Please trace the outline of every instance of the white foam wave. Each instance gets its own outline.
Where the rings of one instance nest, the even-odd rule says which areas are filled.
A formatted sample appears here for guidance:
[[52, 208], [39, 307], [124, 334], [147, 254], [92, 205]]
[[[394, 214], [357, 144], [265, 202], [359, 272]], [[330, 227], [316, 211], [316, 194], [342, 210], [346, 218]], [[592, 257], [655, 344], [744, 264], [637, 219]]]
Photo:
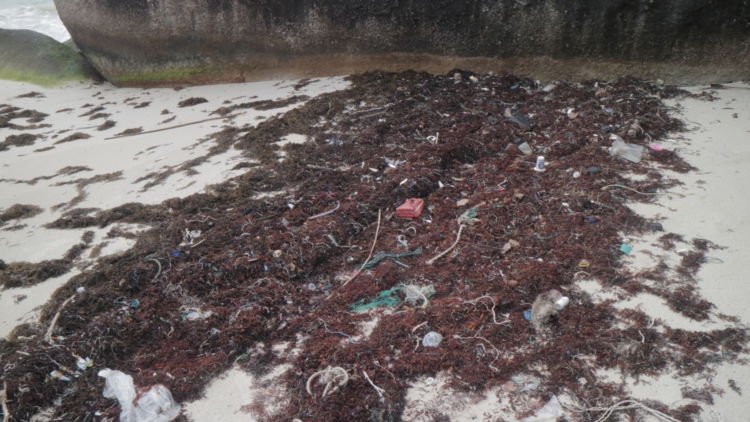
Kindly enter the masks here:
[[30, 29], [47, 35], [59, 41], [65, 41], [71, 37], [59, 18], [54, 3], [50, 0], [0, 0], [0, 28], [9, 29]]

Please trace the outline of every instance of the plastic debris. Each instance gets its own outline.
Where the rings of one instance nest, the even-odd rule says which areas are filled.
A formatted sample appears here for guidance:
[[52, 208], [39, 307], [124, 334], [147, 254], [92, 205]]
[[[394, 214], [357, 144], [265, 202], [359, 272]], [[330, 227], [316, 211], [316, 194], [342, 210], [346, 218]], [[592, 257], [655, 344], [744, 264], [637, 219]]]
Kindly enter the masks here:
[[137, 299], [132, 299], [128, 304], [128, 305], [131, 309], [136, 310], [140, 307], [140, 301]]
[[434, 331], [431, 331], [424, 336], [422, 340], [422, 345], [425, 347], [430, 347], [434, 348], [439, 346], [443, 338], [441, 334]]
[[435, 287], [431, 284], [423, 286], [412, 284], [409, 284], [401, 286], [401, 290], [405, 295], [404, 303], [413, 306], [419, 305], [424, 308], [429, 304], [429, 300], [435, 293]]
[[528, 309], [523, 312], [524, 319], [528, 321], [531, 321], [532, 317], [532, 310], [530, 309]]
[[650, 143], [649, 146], [650, 150], [656, 152], [660, 152], [664, 151], [664, 149], [662, 145], [657, 143]]
[[585, 170], [585, 174], [589, 175], [593, 175], [597, 174], [601, 172], [601, 170], [600, 168], [595, 166], [590, 166], [592, 167], [589, 167]]
[[578, 266], [580, 268], [587, 268], [591, 266], [590, 261], [589, 261], [585, 259], [581, 259], [583, 260], [579, 261]]
[[396, 215], [397, 217], [410, 219], [417, 218], [422, 214], [424, 207], [424, 200], [417, 198], [411, 198], [406, 200], [403, 204], [396, 209]]
[[529, 117], [519, 111], [506, 108], [504, 114], [505, 120], [516, 125], [521, 129], [527, 131], [531, 129], [533, 125]]
[[586, 223], [591, 224], [595, 224], [599, 221], [596, 217], [592, 216], [585, 216], [584, 219]]
[[53, 379], [62, 381], [66, 382], [70, 382], [72, 379], [64, 374], [60, 371], [58, 370], [54, 370], [49, 373], [49, 376]]
[[175, 249], [171, 252], [171, 256], [175, 258], [177, 258], [181, 256], [181, 251], [179, 249]]
[[562, 295], [558, 290], [552, 289], [545, 293], [539, 294], [532, 305], [531, 314], [531, 322], [537, 330], [542, 328], [550, 319], [556, 315], [569, 304], [569, 298]]
[[633, 248], [631, 245], [623, 243], [623, 244], [620, 245], [619, 250], [626, 255], [628, 255], [632, 252]]
[[516, 375], [510, 378], [516, 389], [522, 392], [531, 392], [537, 390], [541, 384], [541, 380], [537, 377], [532, 375], [527, 375]]
[[94, 366], [94, 363], [92, 359], [88, 358], [78, 358], [76, 364], [77, 368], [81, 371], [85, 371], [90, 368]]
[[664, 231], [664, 228], [662, 224], [658, 222], [654, 222], [649, 224], [649, 228], [653, 231], [657, 232]]
[[640, 145], [630, 144], [626, 143], [622, 138], [617, 135], [613, 134], [609, 138], [614, 141], [609, 149], [609, 152], [612, 157], [618, 157], [634, 163], [640, 163], [642, 156], [644, 147]]
[[527, 142], [524, 142], [520, 144], [519, 143], [518, 147], [521, 152], [525, 155], [531, 155], [533, 152], [532, 148], [531, 148]]
[[374, 268], [379, 265], [383, 261], [389, 259], [403, 266], [406, 265], [397, 261], [402, 258], [409, 257], [418, 256], [423, 253], [423, 249], [419, 247], [411, 251], [403, 253], [392, 253], [380, 252], [373, 256], [362, 269], [366, 270]]
[[370, 310], [380, 307], [397, 307], [401, 302], [401, 300], [397, 293], [400, 288], [396, 287], [381, 292], [374, 298], [370, 300], [363, 300], [357, 302], [351, 306], [352, 311], [356, 313], [364, 313]]
[[183, 320], [194, 321], [206, 319], [213, 315], [213, 311], [203, 311], [197, 308], [186, 308], [181, 311], [181, 316]]
[[538, 156], [537, 159], [534, 169], [534, 171], [539, 172], [543, 172], [546, 170], [545, 167], [545, 160], [544, 156]]
[[102, 369], [97, 375], [105, 379], [105, 387], [103, 391], [103, 397], [111, 399], [116, 399], [121, 406], [120, 422], [168, 422], [176, 418], [180, 412], [180, 405], [175, 402], [168, 388], [160, 384], [154, 386], [138, 395], [132, 377], [120, 371], [108, 369]]

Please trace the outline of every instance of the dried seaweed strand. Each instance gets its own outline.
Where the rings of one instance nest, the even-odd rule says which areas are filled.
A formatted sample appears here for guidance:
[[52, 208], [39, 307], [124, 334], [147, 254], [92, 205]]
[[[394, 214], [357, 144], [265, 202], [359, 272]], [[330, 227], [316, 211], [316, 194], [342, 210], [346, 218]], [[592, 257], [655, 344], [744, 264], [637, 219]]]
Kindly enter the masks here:
[[3, 416], [3, 422], [10, 422], [10, 418], [11, 418], [9, 409], [7, 403], [7, 382], [3, 382], [3, 389], [0, 393], [0, 401], [2, 406]]
[[336, 206], [332, 209], [312, 216], [307, 219], [308, 221], [311, 220], [317, 219], [331, 214], [338, 210], [340, 207], [340, 201], [337, 201]]
[[590, 407], [592, 408], [575, 407], [562, 404], [566, 408], [577, 413], [598, 412], [605, 412], [594, 422], [603, 422], [609, 419], [615, 412], [620, 411], [634, 409], [640, 409], [652, 415], [661, 421], [672, 422], [680, 422], [680, 421], [668, 415], [647, 406], [642, 403], [632, 399], [627, 399], [608, 407]]
[[367, 258], [359, 269], [344, 283], [343, 283], [342, 287], [345, 286], [356, 278], [362, 271], [368, 263], [372, 257], [378, 238], [381, 224], [381, 220], [382, 210], [378, 209], [378, 217], [376, 231], [375, 235], [369, 254]]
[[385, 391], [384, 389], [376, 385], [375, 385], [366, 372], [366, 371], [362, 370], [364, 376], [368, 382], [375, 390], [378, 394], [382, 401], [385, 398], [383, 394]]
[[74, 294], [63, 302], [54, 316], [48, 329], [44, 337], [45, 341], [50, 344], [54, 344], [52, 337], [53, 332], [59, 318], [64, 307], [75, 298], [76, 294]]

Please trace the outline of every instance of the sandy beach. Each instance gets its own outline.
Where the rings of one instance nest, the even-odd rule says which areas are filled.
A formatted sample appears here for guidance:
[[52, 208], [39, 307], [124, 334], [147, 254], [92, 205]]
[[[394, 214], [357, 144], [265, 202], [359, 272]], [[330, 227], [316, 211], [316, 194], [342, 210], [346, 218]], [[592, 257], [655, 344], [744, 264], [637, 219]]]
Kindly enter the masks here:
[[[298, 90], [292, 81], [206, 86], [181, 89], [121, 89], [110, 85], [76, 84], [60, 88], [46, 89], [27, 84], [4, 81], [0, 84], [0, 99], [17, 107], [36, 110], [49, 116], [40, 127], [22, 131], [39, 137], [30, 145], [12, 147], [0, 154], [0, 208], [4, 209], [18, 203], [38, 206], [42, 211], [30, 218], [5, 222], [0, 235], [0, 256], [6, 263], [17, 262], [35, 263], [62, 258], [89, 230], [94, 233], [89, 250], [75, 261], [75, 267], [86, 268], [96, 260], [89, 255], [93, 249], [99, 258], [129, 250], [135, 242], [128, 234], [136, 234], [147, 228], [140, 225], [119, 224], [101, 230], [81, 229], [51, 229], [46, 226], [74, 208], [85, 209], [87, 213], [114, 208], [128, 203], [157, 204], [170, 198], [186, 197], [243, 173], [238, 164], [251, 165], [254, 161], [228, 145], [221, 152], [211, 151], [214, 136], [226, 125], [248, 128], [303, 104], [304, 99], [276, 108], [243, 111], [225, 119], [212, 112], [233, 102], [282, 101], [291, 97], [311, 97], [347, 87], [342, 78], [320, 79]], [[5, 336], [20, 322], [32, 318], [33, 310], [44, 304], [52, 292], [64, 284], [74, 273], [67, 273], [30, 288], [9, 289], [2, 292], [0, 314], [0, 335]], [[178, 103], [191, 98], [206, 100], [198, 105], [180, 107]], [[19, 132], [0, 128], [0, 138]], [[116, 137], [129, 129], [137, 136]], [[31, 92], [38, 94], [25, 98], [18, 97]], [[114, 229], [119, 235], [108, 235]]]
[[[33, 135], [29, 141], [0, 150], [0, 213], [17, 204], [32, 206], [33, 216], [0, 222], [0, 258], [6, 265], [21, 263], [37, 264], [63, 259], [67, 271], [36, 284], [0, 289], [0, 337], [8, 337], [21, 324], [36, 324], [50, 298], [78, 274], [95, 270], [100, 260], [126, 254], [150, 227], [146, 224], [121, 222], [84, 228], [64, 227], [68, 218], [80, 219], [130, 204], [159, 205], [171, 198], [185, 198], [195, 194], [219, 195], [213, 187], [241, 176], [260, 162], [250, 154], [223, 140], [222, 133], [230, 128], [240, 135], [321, 95], [346, 89], [350, 83], [341, 77], [301, 81], [278, 81], [183, 88], [124, 89], [105, 84], [78, 83], [59, 88], [40, 88], [29, 84], [0, 81], [0, 103], [47, 115], [23, 130], [0, 129], [0, 141], [20, 133]], [[660, 222], [666, 232], [680, 235], [668, 251], [659, 241], [664, 233], [624, 234], [623, 242], [632, 246], [632, 253], [624, 257], [625, 270], [637, 275], [661, 268], [667, 278], [675, 276], [681, 260], [696, 249], [694, 239], [706, 239], [714, 244], [695, 277], [698, 293], [713, 305], [704, 321], [696, 321], [674, 311], [663, 298], [644, 292], [634, 295], [608, 281], [581, 274], [574, 285], [575, 295], [588, 295], [594, 303], [613, 302], [617, 309], [639, 309], [657, 323], [657, 331], [666, 336], [666, 328], [705, 332], [750, 324], [750, 286], [746, 279], [747, 253], [744, 246], [750, 234], [750, 202], [744, 182], [750, 179], [750, 84], [732, 84], [710, 90], [716, 99], [682, 98], [667, 100], [671, 115], [686, 122], [688, 130], [659, 141], [660, 148], [676, 152], [696, 169], [685, 173], [670, 172], [650, 163], [653, 169], [680, 183], [660, 193], [654, 203], [628, 202], [628, 207], [646, 219]], [[734, 360], [684, 378], [676, 368], [670, 375], [633, 377], [616, 370], [604, 370], [598, 375], [624, 387], [631, 399], [659, 401], [674, 409], [687, 402], [700, 404], [700, 421], [743, 422], [750, 411], [750, 403], [743, 394], [750, 392], [750, 368]], [[206, 385], [204, 398], [181, 404], [188, 419], [196, 422], [265, 420], [295, 399], [279, 385], [293, 365], [278, 365], [256, 375], [236, 365]], [[411, 379], [406, 395], [403, 420], [428, 420], [425, 415], [438, 413], [453, 421], [520, 420], [513, 397], [521, 393], [500, 386], [472, 393], [458, 390], [448, 382], [449, 370]], [[561, 394], [550, 400], [537, 403], [523, 421], [552, 421], [563, 415], [577, 421], [570, 397]], [[295, 344], [267, 344], [265, 353], [297, 359], [304, 337]], [[308, 142], [304, 135], [277, 138], [278, 160], [286, 159], [285, 146]], [[361, 325], [360, 336], [367, 336], [378, 323], [376, 318]], [[713, 404], [700, 400], [700, 392], [711, 392]], [[703, 93], [709, 87], [686, 87], [690, 92]], [[659, 282], [645, 280], [644, 284], [658, 290]], [[631, 173], [627, 179], [637, 182], [641, 176]], [[231, 108], [251, 101], [255, 106]], [[643, 413], [645, 420], [661, 420]]]

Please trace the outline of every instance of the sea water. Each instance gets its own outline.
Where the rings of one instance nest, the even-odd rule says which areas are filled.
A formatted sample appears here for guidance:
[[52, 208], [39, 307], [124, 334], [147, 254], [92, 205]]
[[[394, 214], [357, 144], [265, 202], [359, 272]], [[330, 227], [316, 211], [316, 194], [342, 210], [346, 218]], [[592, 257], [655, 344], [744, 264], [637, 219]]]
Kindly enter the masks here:
[[62, 42], [70, 38], [69, 34], [59, 18], [56, 9], [52, 0], [0, 0], [0, 28], [7, 29], [29, 29], [42, 33]]

